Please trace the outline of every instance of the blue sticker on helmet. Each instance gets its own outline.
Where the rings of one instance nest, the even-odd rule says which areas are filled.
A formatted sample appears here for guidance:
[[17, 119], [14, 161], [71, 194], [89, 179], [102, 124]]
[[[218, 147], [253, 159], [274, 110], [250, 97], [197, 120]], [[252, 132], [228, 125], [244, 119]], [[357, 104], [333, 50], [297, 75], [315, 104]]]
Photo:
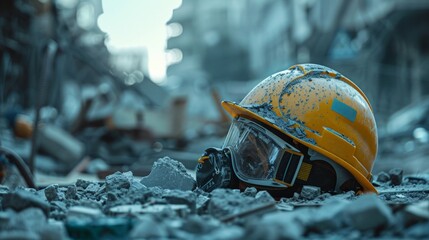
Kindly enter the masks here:
[[332, 105], [331, 109], [335, 112], [346, 118], [352, 122], [354, 122], [356, 118], [357, 112], [357, 111], [348, 105], [342, 102], [337, 99], [334, 99]]

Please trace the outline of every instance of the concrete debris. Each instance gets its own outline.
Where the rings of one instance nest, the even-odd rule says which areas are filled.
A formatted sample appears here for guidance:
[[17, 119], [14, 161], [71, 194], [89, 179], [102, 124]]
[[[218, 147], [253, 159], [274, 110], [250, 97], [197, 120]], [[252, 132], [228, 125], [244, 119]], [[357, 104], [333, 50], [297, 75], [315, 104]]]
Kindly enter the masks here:
[[257, 190], [255, 187], [247, 187], [243, 193], [243, 195], [251, 197], [255, 197], [258, 191]]
[[389, 181], [390, 181], [390, 175], [383, 171], [384, 172], [380, 172], [377, 177], [377, 181], [381, 183], [385, 183]]
[[147, 187], [160, 187], [166, 189], [176, 189], [184, 191], [191, 190], [195, 188], [196, 183], [192, 176], [187, 173], [185, 168], [182, 163], [179, 162], [168, 157], [164, 157], [157, 160], [154, 164], [152, 168], [151, 173], [147, 176], [142, 178], [141, 183]]
[[404, 212], [405, 218], [406, 223], [410, 225], [411, 224], [415, 224], [413, 223], [420, 222], [429, 221], [429, 200], [428, 200], [417, 203], [409, 205], [406, 207]]
[[158, 223], [153, 217], [149, 216], [142, 218], [136, 225], [133, 229], [130, 234], [130, 238], [133, 239], [167, 239], [168, 237], [168, 232], [166, 226], [163, 225]]
[[133, 177], [133, 175], [131, 171], [129, 171], [124, 173], [118, 172], [115, 173], [106, 177], [106, 190], [109, 191], [117, 189], [121, 189], [123, 188], [128, 189], [130, 188]]
[[57, 200], [59, 199], [58, 192], [58, 185], [54, 184], [56, 185], [51, 185], [45, 188], [44, 192], [47, 199], [47, 200], [51, 202], [52, 201]]
[[398, 168], [393, 168], [395, 169], [391, 169], [389, 172], [391, 183], [393, 185], [400, 185], [402, 183], [403, 177], [403, 170]]
[[25, 209], [34, 207], [41, 209], [47, 216], [49, 213], [49, 208], [50, 208], [49, 204], [36, 194], [29, 191], [27, 191], [23, 189], [19, 189], [17, 190], [9, 193], [5, 195], [4, 196], [2, 200], [2, 209], [6, 209], [10, 208], [16, 211], [20, 211]]
[[344, 213], [346, 216], [346, 220], [348, 224], [354, 228], [359, 230], [363, 230], [374, 229], [380, 227], [386, 227], [390, 225], [393, 221], [393, 215], [391, 209], [381, 200], [377, 196], [373, 194], [364, 194], [348, 205], [345, 209]]
[[96, 208], [92, 208], [81, 206], [72, 206], [68, 211], [67, 218], [74, 218], [72, 217], [79, 218], [86, 218], [88, 217], [93, 219], [104, 216], [101, 210]]
[[[152, 186], [147, 182], [156, 183], [152, 178], [145, 183], [138, 181], [131, 172], [116, 172], [100, 182], [77, 180], [75, 184], [67, 186], [51, 185], [38, 191], [29, 188], [13, 190], [0, 186], [0, 237], [8, 239], [61, 239], [74, 238], [171, 239], [295, 239], [309, 238], [316, 239], [330, 238], [343, 239], [392, 238], [429, 238], [428, 187], [427, 181], [407, 176], [399, 186], [390, 185], [390, 180], [378, 188], [380, 195], [365, 195], [359, 196], [352, 192], [338, 194], [320, 193], [320, 189], [310, 186], [305, 186], [302, 193], [289, 198], [282, 198], [277, 203], [267, 191], [259, 191], [255, 188], [248, 188], [241, 192], [237, 189], [216, 189], [210, 193], [197, 189], [192, 190], [195, 182], [179, 183], [173, 190], [171, 184], [158, 182]], [[162, 159], [150, 174], [159, 174], [163, 177], [169, 174], [176, 174], [175, 179], [185, 178], [187, 174], [170, 159]], [[177, 189], [178, 185], [187, 186], [185, 190]]]
[[169, 190], [168, 190], [164, 192], [162, 196], [168, 203], [173, 204], [183, 204], [187, 205], [190, 209], [192, 213], [195, 213], [196, 209], [196, 207], [197, 195], [191, 191], [190, 191]]
[[319, 196], [321, 194], [321, 190], [320, 187], [310, 186], [306, 186], [308, 185], [304, 186], [303, 185], [300, 196], [305, 199], [310, 200], [312, 200]]
[[292, 215], [287, 212], [274, 212], [276, 213], [271, 213], [264, 216], [260, 219], [254, 219], [246, 226], [246, 230], [245, 235], [249, 237], [245, 239], [300, 239], [304, 233], [305, 229], [303, 225], [298, 221], [296, 220], [295, 215]]

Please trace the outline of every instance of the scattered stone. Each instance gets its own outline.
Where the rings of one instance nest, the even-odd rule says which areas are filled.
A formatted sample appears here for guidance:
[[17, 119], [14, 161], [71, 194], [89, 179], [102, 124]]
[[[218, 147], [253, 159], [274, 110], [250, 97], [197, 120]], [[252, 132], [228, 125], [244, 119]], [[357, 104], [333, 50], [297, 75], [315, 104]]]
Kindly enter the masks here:
[[191, 190], [195, 189], [195, 182], [194, 178], [187, 173], [185, 168], [183, 164], [179, 162], [168, 157], [164, 157], [157, 160], [154, 164], [152, 168], [151, 173], [147, 176], [142, 178], [141, 183], [147, 187], [158, 187], [166, 189], [176, 189], [184, 191]]
[[405, 208], [404, 213], [405, 220], [408, 225], [414, 224], [418, 222], [429, 221], [429, 200], [428, 200], [409, 205]]
[[245, 229], [245, 236], [249, 236], [249, 239], [301, 239], [305, 230], [302, 224], [296, 219], [294, 214], [290, 214], [290, 212], [276, 212], [274, 213], [270, 213], [265, 215], [260, 218], [256, 218], [247, 225]]
[[8, 186], [2, 185], [0, 185], [0, 201], [2, 197], [8, 193], [10, 192], [8, 191], [10, 191]]
[[72, 185], [68, 186], [65, 194], [65, 198], [68, 199], [78, 199], [77, 190], [76, 191], [76, 186]]
[[173, 204], [183, 204], [187, 205], [190, 209], [191, 213], [195, 213], [196, 209], [196, 201], [197, 197], [195, 193], [190, 191], [189, 191], [169, 190], [165, 192], [164, 191], [163, 197], [168, 203]]
[[79, 188], [85, 189], [93, 182], [81, 179], [78, 179], [76, 182], [76, 187], [81, 187]]
[[196, 202], [196, 209], [198, 214], [202, 214], [206, 212], [210, 198], [206, 196], [202, 195], [198, 195]]
[[94, 219], [100, 217], [104, 215], [101, 211], [101, 210], [96, 208], [92, 208], [81, 206], [74, 206], [70, 208], [68, 212], [67, 218], [71, 218], [75, 217], [77, 218], [88, 217]]
[[50, 209], [49, 203], [45, 201], [40, 197], [38, 195], [22, 189], [19, 189], [14, 192], [11, 192], [5, 195], [2, 200], [2, 205], [3, 209], [11, 208], [12, 209], [16, 211], [20, 211], [31, 207], [40, 208], [47, 216], [49, 213], [49, 207]]
[[305, 185], [304, 187], [303, 185], [300, 196], [305, 199], [310, 200], [312, 200], [319, 196], [321, 194], [321, 190], [320, 187], [312, 186]]
[[247, 187], [243, 193], [242, 194], [246, 196], [253, 197], [255, 197], [258, 192], [256, 188], [254, 187]]
[[354, 228], [359, 230], [363, 230], [374, 229], [378, 227], [386, 227], [393, 222], [393, 215], [391, 209], [381, 200], [377, 196], [373, 194], [365, 194], [357, 198], [357, 200], [350, 202], [346, 207], [344, 211], [347, 223]]
[[274, 203], [276, 202], [274, 198], [266, 191], [260, 191], [255, 195], [255, 199], [256, 199], [258, 203], [270, 203], [268, 202]]
[[150, 216], [146, 216], [139, 221], [132, 230], [129, 235], [131, 239], [167, 239], [168, 237], [168, 233], [167, 229], [164, 225], [157, 222]]
[[339, 229], [343, 224], [345, 220], [344, 219], [343, 213], [346, 207], [348, 207], [349, 201], [345, 200], [333, 200], [320, 207], [317, 211], [313, 216], [310, 222], [309, 227], [319, 232], [330, 231]]
[[385, 183], [389, 181], [390, 181], [390, 175], [383, 171], [379, 173], [377, 177], [377, 181], [381, 183]]
[[85, 192], [92, 194], [97, 193], [95, 192], [99, 191], [99, 185], [96, 183], [92, 183], [90, 184], [86, 187]]
[[56, 183], [45, 188], [44, 192], [47, 200], [50, 202], [59, 199], [58, 194], [58, 186]]
[[402, 183], [403, 177], [403, 170], [398, 168], [394, 168], [389, 171], [390, 178], [391, 180], [391, 184], [394, 185], [400, 185]]
[[131, 185], [131, 182], [133, 178], [133, 175], [131, 171], [130, 171], [123, 173], [119, 172], [115, 172], [115, 173], [106, 177], [106, 190], [109, 191], [125, 188], [123, 189], [129, 189]]

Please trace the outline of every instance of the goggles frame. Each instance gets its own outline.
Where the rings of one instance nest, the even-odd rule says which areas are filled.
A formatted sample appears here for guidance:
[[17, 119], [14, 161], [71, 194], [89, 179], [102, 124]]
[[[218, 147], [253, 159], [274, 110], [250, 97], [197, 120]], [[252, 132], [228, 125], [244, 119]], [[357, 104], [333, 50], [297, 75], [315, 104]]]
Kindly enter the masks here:
[[[230, 148], [233, 170], [239, 179], [250, 184], [276, 188], [285, 188], [293, 186], [300, 170], [305, 155], [285, 140], [280, 137], [276, 134], [259, 124], [258, 123], [242, 117], [238, 117], [233, 120], [227, 136], [224, 143], [223, 148]], [[246, 176], [243, 174], [238, 166], [238, 158], [242, 157], [237, 155], [237, 151], [244, 138], [245, 140], [252, 131], [255, 132], [260, 133], [278, 146], [279, 150], [274, 160], [274, 174], [272, 178], [259, 179]], [[237, 138], [235, 143], [230, 143], [232, 137], [231, 135], [235, 133], [236, 135], [237, 128], [239, 132], [239, 137]], [[247, 128], [243, 138], [241, 135], [243, 131], [243, 125]], [[265, 159], [261, 159], [261, 161], [270, 161], [269, 156]]]

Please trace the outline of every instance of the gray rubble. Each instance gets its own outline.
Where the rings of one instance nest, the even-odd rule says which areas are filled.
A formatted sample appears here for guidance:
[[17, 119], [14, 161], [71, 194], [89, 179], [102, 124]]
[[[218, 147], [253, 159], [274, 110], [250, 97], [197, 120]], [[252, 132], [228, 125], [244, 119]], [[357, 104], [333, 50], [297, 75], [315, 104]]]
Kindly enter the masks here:
[[148, 187], [160, 187], [166, 189], [176, 189], [185, 191], [188, 190], [194, 190], [196, 183], [192, 176], [189, 175], [186, 171], [186, 169], [183, 164], [168, 157], [164, 157], [157, 160], [154, 164], [151, 172], [147, 177], [143, 177], [141, 181], [142, 184]]
[[[76, 238], [169, 239], [317, 239], [408, 238], [429, 238], [429, 186], [424, 176], [404, 176], [400, 185], [393, 185], [388, 179], [383, 186], [378, 187], [379, 195], [371, 194], [356, 195], [353, 191], [340, 194], [321, 193], [319, 188], [306, 186], [301, 193], [296, 193], [293, 197], [276, 200], [266, 191], [259, 191], [255, 188], [248, 188], [242, 191], [235, 189], [217, 189], [209, 193], [194, 187], [194, 182], [175, 160], [168, 158], [162, 158], [154, 165], [152, 173], [141, 182], [135, 178], [131, 172], [117, 172], [98, 182], [79, 180], [74, 184], [66, 186], [52, 185], [38, 191], [24, 188], [12, 190], [0, 185], [0, 239], [59, 239]], [[159, 178], [165, 180], [155, 180], [157, 174], [162, 174]]]

